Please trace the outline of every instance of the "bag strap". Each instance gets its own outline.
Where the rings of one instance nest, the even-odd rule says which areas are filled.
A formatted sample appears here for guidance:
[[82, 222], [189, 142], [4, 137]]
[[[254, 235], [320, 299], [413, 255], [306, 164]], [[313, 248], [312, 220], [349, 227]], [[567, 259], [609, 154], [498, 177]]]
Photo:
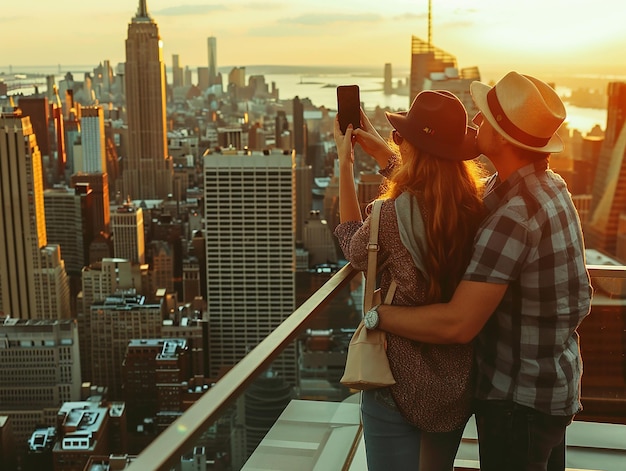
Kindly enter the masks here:
[[376, 283], [377, 253], [379, 252], [378, 238], [380, 215], [381, 208], [383, 200], [378, 199], [373, 202], [372, 211], [370, 217], [370, 233], [368, 248], [368, 262], [365, 282], [364, 305], [364, 312], [366, 312], [374, 306], [372, 306], [374, 295], [374, 287]]
[[385, 297], [384, 304], [388, 305], [392, 303], [395, 293], [397, 286], [397, 284], [395, 280], [391, 280], [390, 286]]
[[[377, 254], [379, 250], [378, 240], [379, 232], [380, 214], [383, 200], [374, 200], [370, 217], [370, 235], [368, 247], [368, 262], [365, 282], [364, 305], [364, 313], [373, 307], [373, 303], [376, 279], [377, 263]], [[396, 281], [392, 280], [389, 288], [385, 297], [384, 304], [391, 304], [393, 300], [397, 287]]]

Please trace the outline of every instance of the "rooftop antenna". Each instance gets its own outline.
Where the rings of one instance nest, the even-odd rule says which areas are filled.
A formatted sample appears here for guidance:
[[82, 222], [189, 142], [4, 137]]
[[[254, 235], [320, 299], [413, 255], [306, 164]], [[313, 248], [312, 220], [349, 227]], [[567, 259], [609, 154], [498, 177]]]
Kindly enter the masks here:
[[145, 0], [140, 0], [139, 2], [139, 6], [136, 17], [141, 18], [147, 18], [149, 17], [147, 9], [147, 1]]

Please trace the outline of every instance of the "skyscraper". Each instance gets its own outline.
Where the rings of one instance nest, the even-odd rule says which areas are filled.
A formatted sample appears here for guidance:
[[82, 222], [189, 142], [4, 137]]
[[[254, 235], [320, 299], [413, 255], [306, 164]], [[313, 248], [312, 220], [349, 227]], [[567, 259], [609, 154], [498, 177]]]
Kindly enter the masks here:
[[48, 97], [41, 97], [32, 96], [28, 97], [20, 97], [18, 105], [22, 112], [23, 116], [29, 116], [31, 125], [34, 133], [36, 137], [39, 150], [42, 156], [49, 156], [51, 147], [48, 129], [50, 117], [50, 109]]
[[56, 84], [53, 88], [53, 93], [54, 99], [50, 101], [50, 115], [49, 130], [53, 146], [51, 150], [52, 152], [51, 159], [51, 178], [54, 183], [58, 183], [64, 180], [67, 160], [65, 139], [63, 107]]
[[429, 42], [412, 35], [411, 48], [410, 95], [409, 107], [417, 94], [424, 90], [437, 90], [441, 89], [449, 91], [459, 98], [463, 103], [470, 117], [474, 116], [477, 110], [469, 91], [470, 84], [474, 81], [480, 81], [481, 79], [478, 67], [468, 67], [458, 70], [456, 57], [432, 45], [429, 34]]
[[616, 255], [618, 226], [620, 214], [626, 210], [626, 82], [611, 82], [608, 87], [608, 101], [606, 135], [601, 149], [592, 193], [591, 216], [585, 235], [588, 246], [611, 255]]
[[108, 173], [78, 173], [71, 176], [71, 186], [74, 187], [81, 184], [88, 185], [92, 193], [93, 200], [91, 214], [90, 212], [91, 222], [90, 226], [93, 231], [89, 239], [91, 240], [103, 232], [108, 234], [110, 231], [110, 209], [109, 192]]
[[[210, 154], [204, 157], [205, 194], [207, 297], [210, 337], [210, 376], [218, 376], [220, 368], [233, 366], [293, 312], [295, 304], [295, 252], [294, 231], [295, 205], [294, 172], [295, 156], [292, 152], [260, 153], [245, 155]], [[297, 368], [296, 347], [292, 343], [273, 364], [273, 370], [279, 372], [291, 385], [295, 384]]]
[[47, 238], [44, 207], [42, 165], [41, 156], [30, 120], [18, 112], [0, 115], [0, 220], [2, 224], [0, 233], [0, 313], [22, 319], [39, 318], [57, 319], [70, 316], [69, 301], [69, 284], [58, 245], [47, 245]]
[[162, 56], [162, 44], [157, 25], [147, 12], [146, 0], [140, 0], [138, 10], [128, 27], [128, 36], [126, 42], [126, 60], [125, 69], [126, 99], [129, 143], [128, 152], [123, 161], [123, 197], [130, 196], [134, 199], [153, 199], [166, 198], [171, 191], [172, 164], [167, 152], [166, 111], [166, 90], [165, 67]]
[[75, 172], [98, 173], [106, 173], [107, 169], [106, 165], [105, 132], [103, 110], [101, 106], [92, 106], [81, 108], [81, 140], [83, 151], [83, 157], [82, 168], [75, 168]]
[[430, 42], [426, 42], [415, 36], [412, 36], [411, 43], [411, 59], [410, 88], [409, 105], [411, 104], [416, 95], [424, 89], [424, 80], [429, 78], [432, 72], [443, 72], [447, 68], [457, 68], [457, 62], [456, 57], [444, 51], [433, 46]]
[[293, 100], [293, 122], [294, 142], [294, 146], [296, 154], [305, 156], [306, 160], [306, 148], [307, 142], [306, 135], [307, 133], [306, 124], [304, 120], [304, 105], [297, 95]]
[[295, 169], [296, 175], [296, 216], [295, 239], [297, 244], [301, 243], [304, 239], [303, 231], [306, 224], [306, 220], [312, 208], [312, 184], [313, 182], [312, 169], [310, 165], [305, 165], [303, 156], [296, 156], [296, 165]]
[[183, 69], [180, 65], [180, 56], [177, 54], [172, 54], [172, 67], [173, 87], [181, 87], [183, 84]]
[[208, 67], [198, 67], [197, 70], [198, 82], [198, 86], [202, 91], [206, 90], [209, 86], [210, 85], [209, 76], [209, 71]]
[[60, 245], [67, 273], [72, 276], [79, 277], [84, 266], [88, 265], [88, 245], [92, 236], [91, 221], [90, 216], [92, 205], [92, 192], [87, 185], [79, 185], [73, 189], [59, 185], [54, 188], [44, 191], [44, 199], [46, 219], [46, 230], [50, 242]]
[[216, 37], [208, 37], [207, 41], [208, 49], [208, 57], [209, 79], [209, 84], [212, 85], [217, 83], [217, 54]]
[[385, 63], [384, 70], [384, 94], [387, 95], [391, 95], [393, 92], [393, 86], [392, 79], [393, 81], [392, 70], [392, 64], [390, 63]]

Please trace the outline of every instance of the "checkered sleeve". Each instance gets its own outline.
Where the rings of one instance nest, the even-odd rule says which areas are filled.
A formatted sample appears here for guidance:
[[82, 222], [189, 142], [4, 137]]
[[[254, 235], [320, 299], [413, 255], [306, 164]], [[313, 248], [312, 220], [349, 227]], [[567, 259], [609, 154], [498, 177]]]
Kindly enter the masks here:
[[507, 211], [501, 214], [496, 213], [487, 219], [477, 234], [472, 258], [464, 276], [464, 280], [495, 283], [507, 283], [518, 278], [529, 251], [529, 230], [525, 219], [518, 213], [514, 211]]

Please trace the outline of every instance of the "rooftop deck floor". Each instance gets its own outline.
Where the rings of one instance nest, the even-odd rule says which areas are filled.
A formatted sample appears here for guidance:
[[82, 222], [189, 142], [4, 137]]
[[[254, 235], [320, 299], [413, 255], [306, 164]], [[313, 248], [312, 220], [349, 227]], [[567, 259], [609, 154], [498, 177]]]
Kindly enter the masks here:
[[[242, 469], [244, 471], [291, 471], [295, 469], [317, 471], [339, 470], [362, 471], [367, 469], [358, 403], [359, 395], [355, 394], [342, 403], [333, 402], [293, 400], [285, 410]], [[626, 425], [574, 421], [567, 431], [567, 470], [626, 471]], [[473, 417], [467, 424], [455, 463], [457, 470], [479, 470], [477, 431]]]

